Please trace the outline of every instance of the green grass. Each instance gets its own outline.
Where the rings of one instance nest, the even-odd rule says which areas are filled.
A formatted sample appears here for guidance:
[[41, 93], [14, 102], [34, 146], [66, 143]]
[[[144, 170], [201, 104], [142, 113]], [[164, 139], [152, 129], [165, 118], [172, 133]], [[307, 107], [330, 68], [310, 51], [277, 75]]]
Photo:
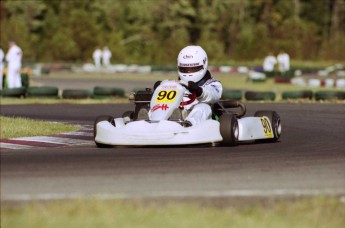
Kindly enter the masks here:
[[[299, 90], [303, 90], [305, 89], [314, 91], [331, 90], [342, 90], [337, 88], [332, 88], [304, 87], [299, 86], [290, 84], [282, 83], [274, 83], [274, 78], [268, 78], [265, 82], [261, 83], [255, 83], [247, 80], [247, 74], [231, 73], [233, 74], [214, 74], [214, 77], [221, 81], [224, 88], [233, 89], [249, 90], [260, 91], [270, 91], [280, 93], [283, 91]], [[59, 78], [66, 78], [91, 79], [97, 78], [102, 79], [123, 79], [136, 81], [137, 80], [155, 80], [176, 79], [178, 74], [150, 74], [146, 75], [136, 74], [99, 74], [95, 73], [89, 74], [76, 73], [66, 74], [52, 73], [46, 77]]]
[[69, 99], [49, 98], [1, 98], [0, 104], [3, 105], [7, 105], [12, 104], [10, 105], [31, 104], [63, 104], [61, 103], [68, 104], [105, 104], [112, 103], [116, 104], [123, 103], [129, 103], [129, 102], [128, 98], [111, 98], [93, 99], [89, 98], [85, 99]]
[[311, 87], [307, 86], [303, 87], [291, 84], [283, 83], [275, 83], [273, 78], [269, 78], [264, 82], [254, 82], [248, 81], [246, 76], [242, 75], [220, 75], [215, 77], [222, 82], [224, 88], [233, 89], [240, 89], [246, 91], [252, 90], [255, 91], [270, 91], [278, 93], [280, 93], [284, 91], [303, 90], [311, 90], [314, 92], [318, 91], [331, 90], [333, 90], [340, 91], [344, 89], [337, 88]]
[[340, 228], [345, 227], [345, 204], [336, 198], [326, 197], [317, 197], [298, 200], [278, 202], [267, 205], [260, 204], [247, 206], [245, 204], [241, 206], [223, 205], [222, 207], [204, 206], [194, 203], [169, 202], [164, 204], [158, 203], [152, 203], [137, 201], [127, 201], [113, 200], [109, 201], [91, 200], [73, 200], [53, 202], [37, 202], [16, 206], [2, 206], [2, 212], [1, 227], [22, 228], [20, 227], [35, 228], [44, 228], [77, 227], [89, 228], [100, 227], [104, 228], [109, 227], [147, 227], [152, 228], [159, 227], [195, 227], [199, 228], [220, 227], [246, 227], [265, 228], [270, 227], [274, 228], [309, 227], [313, 228], [324, 227]]
[[[274, 79], [272, 78], [267, 79], [266, 82], [260, 83], [254, 83], [247, 80], [247, 74], [232, 73], [230, 74], [214, 74], [214, 77], [221, 81], [224, 88], [235, 89], [251, 90], [266, 91], [264, 90], [275, 91], [305, 89], [310, 89], [314, 91], [320, 90], [324, 90], [324, 88], [303, 87], [295, 85], [280, 83], [281, 84], [274, 83]], [[142, 74], [99, 74], [95, 73], [89, 74], [76, 73], [66, 74], [53, 73], [45, 77], [58, 78], [71, 78], [84, 80], [97, 78], [101, 80], [104, 79], [125, 79], [130, 81], [147, 80], [154, 80], [177, 79], [177, 74]], [[327, 88], [331, 90], [336, 88]]]
[[28, 137], [33, 136], [40, 136], [60, 133], [74, 131], [78, 130], [78, 127], [73, 125], [58, 123], [43, 121], [38, 121], [25, 118], [15, 118], [0, 116], [1, 131], [0, 132], [0, 138]]
[[40, 76], [42, 77], [55, 78], [64, 78], [64, 79], [68, 78], [81, 79], [85, 80], [90, 79], [118, 79], [134, 81], [139, 80], [152, 80], [177, 79], [178, 76], [176, 71], [176, 73], [153, 73], [149, 74], [127, 73], [116, 73], [112, 74], [98, 73], [87, 73], [89, 74], [81, 73], [63, 73], [53, 72], [48, 75], [44, 76]]

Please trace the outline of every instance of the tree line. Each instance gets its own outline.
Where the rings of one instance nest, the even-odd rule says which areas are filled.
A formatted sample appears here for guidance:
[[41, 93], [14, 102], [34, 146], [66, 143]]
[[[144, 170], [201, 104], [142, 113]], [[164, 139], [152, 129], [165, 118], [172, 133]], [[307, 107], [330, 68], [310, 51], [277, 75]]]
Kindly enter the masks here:
[[191, 44], [201, 45], [207, 52], [213, 63], [225, 64], [232, 60], [243, 61], [261, 59], [270, 52], [276, 53], [283, 49], [290, 54], [291, 58], [302, 60], [345, 60], [345, 0], [339, 0], [60, 0], [9, 0], [1, 2], [0, 14], [1, 24], [1, 39], [0, 44], [3, 50], [7, 50], [7, 42], [14, 39], [24, 51], [24, 60], [29, 61], [41, 61], [45, 62], [60, 61], [68, 61], [79, 62], [91, 61], [92, 53], [97, 46], [108, 46], [112, 52], [112, 62], [122, 63], [155, 64], [170, 64], [175, 62], [178, 53], [182, 47]]

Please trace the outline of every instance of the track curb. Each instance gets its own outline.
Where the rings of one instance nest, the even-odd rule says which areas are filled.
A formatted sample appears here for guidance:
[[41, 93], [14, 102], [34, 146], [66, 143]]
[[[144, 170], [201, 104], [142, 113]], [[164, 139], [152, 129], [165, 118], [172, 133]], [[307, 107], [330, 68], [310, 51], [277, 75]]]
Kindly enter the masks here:
[[54, 148], [71, 146], [94, 145], [93, 130], [91, 125], [82, 125], [79, 130], [72, 132], [67, 132], [63, 133], [44, 136], [23, 137], [4, 139], [0, 139], [0, 145], [2, 150], [6, 151], [24, 149], [31, 149], [50, 148], [54, 147]]

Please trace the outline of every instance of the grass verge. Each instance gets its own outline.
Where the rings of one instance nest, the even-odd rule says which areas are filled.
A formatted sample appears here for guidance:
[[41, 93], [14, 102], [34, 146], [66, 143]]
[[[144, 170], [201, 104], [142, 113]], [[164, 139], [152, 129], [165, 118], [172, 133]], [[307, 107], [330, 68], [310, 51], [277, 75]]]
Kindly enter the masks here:
[[316, 197], [293, 201], [285, 201], [267, 205], [246, 206], [234, 207], [230, 205], [221, 207], [205, 207], [201, 205], [190, 203], [190, 204], [174, 202], [163, 204], [144, 203], [139, 201], [127, 201], [113, 200], [109, 201], [93, 200], [74, 200], [54, 202], [35, 202], [14, 207], [2, 207], [2, 215], [1, 226], [14, 228], [19, 227], [52, 228], [59, 227], [93, 227], [178, 227], [254, 227], [258, 228], [265, 227], [277, 227], [281, 228], [288, 227], [326, 227], [339, 228], [345, 226], [345, 204], [336, 198], [326, 197]]
[[9, 138], [22, 137], [39, 136], [48, 135], [66, 132], [74, 131], [78, 130], [78, 127], [73, 125], [58, 123], [43, 121], [38, 121], [25, 118], [15, 118], [0, 116], [1, 131], [0, 132], [0, 138]]
[[[325, 88], [313, 87], [307, 86], [303, 87], [296, 85], [285, 83], [275, 83], [273, 78], [269, 78], [264, 82], [251, 82], [248, 78], [247, 74], [234, 73], [224, 74], [226, 73], [218, 74], [214, 73], [213, 76], [222, 82], [224, 88], [233, 89], [249, 90], [260, 91], [266, 91], [279, 92], [293, 90], [301, 90], [305, 89], [314, 91], [331, 90], [343, 90], [340, 88]], [[87, 74], [75, 73], [67, 74], [57, 73], [53, 73], [46, 77], [60, 79], [58, 78], [78, 79], [85, 80], [97, 78], [101, 80], [104, 79], [114, 79], [114, 81], [119, 79], [131, 81], [162, 80], [168, 79], [172, 80], [177, 79], [178, 76], [177, 73], [171, 73], [163, 74], [165, 73], [147, 74], [101, 74], [93, 73]]]
[[10, 105], [31, 104], [106, 104], [111, 103], [116, 104], [125, 103], [129, 103], [129, 102], [128, 98], [114, 98], [94, 99], [89, 98], [87, 99], [69, 99], [49, 98], [1, 98], [1, 105]]

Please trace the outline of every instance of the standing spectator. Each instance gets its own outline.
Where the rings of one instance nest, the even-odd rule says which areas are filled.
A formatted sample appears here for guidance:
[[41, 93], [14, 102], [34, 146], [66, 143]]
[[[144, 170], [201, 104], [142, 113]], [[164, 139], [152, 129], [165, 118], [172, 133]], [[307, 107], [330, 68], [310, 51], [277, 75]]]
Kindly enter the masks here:
[[4, 53], [2, 49], [0, 47], [0, 89], [4, 88], [3, 87], [3, 67]]
[[112, 54], [108, 47], [104, 47], [102, 55], [103, 61], [103, 65], [107, 67], [108, 66], [110, 65], [110, 59], [112, 55]]
[[95, 51], [93, 53], [93, 57], [95, 65], [97, 68], [101, 66], [102, 51], [98, 46]]
[[263, 70], [266, 72], [273, 72], [274, 70], [275, 65], [277, 62], [277, 61], [274, 55], [272, 54], [274, 53], [269, 53], [269, 55], [265, 57], [263, 64]]
[[8, 84], [8, 88], [14, 88], [21, 87], [22, 85], [20, 73], [21, 65], [22, 54], [23, 54], [21, 49], [20, 47], [16, 45], [14, 41], [9, 41], [9, 49], [6, 55], [6, 61], [8, 62], [7, 79]]
[[284, 73], [290, 69], [290, 58], [288, 54], [284, 51], [283, 50], [281, 51], [280, 52], [277, 57], [278, 63], [278, 67], [280, 72], [283, 73]]

